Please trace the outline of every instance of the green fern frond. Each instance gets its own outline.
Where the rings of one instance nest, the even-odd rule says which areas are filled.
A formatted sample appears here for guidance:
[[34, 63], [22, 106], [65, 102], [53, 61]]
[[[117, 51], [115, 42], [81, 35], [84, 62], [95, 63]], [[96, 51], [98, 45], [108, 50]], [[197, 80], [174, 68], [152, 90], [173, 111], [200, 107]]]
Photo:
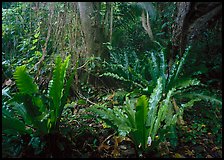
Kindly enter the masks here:
[[203, 93], [192, 92], [190, 93], [186, 93], [185, 92], [184, 97], [193, 98], [197, 97], [202, 100], [216, 104], [220, 106], [222, 106], [222, 102], [221, 98], [217, 98], [216, 96], [210, 94], [213, 94], [211, 93], [207, 93], [207, 92], [205, 93], [201, 92]]
[[133, 69], [130, 67], [129, 66], [129, 71], [133, 76], [134, 78], [135, 76], [134, 80], [138, 82], [143, 86], [145, 87], [149, 85], [149, 83], [146, 79], [142, 77], [142, 75], [138, 73]]
[[179, 77], [180, 79], [179, 75], [180, 77], [180, 73], [183, 68], [183, 66], [186, 60], [186, 58], [190, 52], [189, 52], [191, 47], [188, 47], [185, 51], [185, 52], [182, 58], [179, 60], [178, 56], [176, 59], [176, 60], [172, 66], [170, 72], [167, 82], [167, 86], [168, 90], [172, 88], [172, 87], [176, 82], [176, 80], [177, 82]]
[[163, 54], [165, 54], [163, 50], [164, 49], [162, 49], [159, 54], [160, 66], [160, 75], [158, 75], [162, 77], [162, 80], [163, 90], [165, 90], [166, 80], [167, 76], [166, 78], [166, 73], [167, 65], [165, 59], [165, 55]]
[[102, 73], [104, 74], [100, 75], [100, 77], [104, 76], [113, 78], [119, 80], [126, 82], [129, 82], [129, 80], [124, 78], [125, 77], [122, 77], [117, 74], [109, 72], [105, 72], [107, 73]]
[[168, 85], [170, 86], [167, 86], [166, 90], [169, 90], [171, 88], [176, 88], [177, 90], [176, 94], [177, 93], [182, 93], [183, 90], [188, 88], [190, 87], [197, 86], [201, 85], [200, 81], [198, 79], [194, 78], [182, 78], [178, 79], [175, 83], [173, 82]]
[[147, 120], [148, 110], [148, 100], [146, 96], [144, 95], [139, 98], [138, 99], [136, 105], [135, 119], [136, 125], [136, 131], [134, 131], [135, 135], [135, 140], [139, 146], [141, 144], [144, 150], [145, 149], [147, 148], [147, 141], [149, 134], [149, 128], [145, 126]]
[[192, 99], [188, 102], [184, 104], [181, 104], [181, 108], [185, 109], [188, 108], [192, 107], [193, 106], [195, 102], [201, 101], [201, 99], [199, 98], [194, 98], [196, 99]]
[[175, 73], [174, 80], [176, 80], [177, 79], [179, 75], [181, 70], [182, 70], [183, 66], [184, 62], [185, 64], [186, 58], [190, 52], [190, 48], [192, 47], [188, 47], [187, 49], [186, 47], [185, 54], [184, 52], [183, 56], [180, 61], [177, 69]]
[[97, 115], [109, 125], [113, 128], [117, 130], [118, 130], [119, 134], [123, 136], [125, 136], [130, 132], [131, 128], [129, 125], [131, 123], [127, 123], [128, 118], [126, 114], [121, 109], [116, 106], [112, 109], [108, 108], [104, 105], [95, 105], [91, 107], [86, 110], [93, 112]]
[[155, 119], [158, 106], [158, 104], [162, 96], [162, 81], [161, 76], [160, 79], [159, 77], [157, 81], [157, 85], [154, 89], [150, 97], [149, 102], [149, 107], [148, 118], [146, 123], [147, 124], [145, 125], [150, 127], [150, 132], [151, 134], [152, 130]]
[[52, 99], [53, 101], [53, 105], [50, 106], [50, 109], [53, 111], [51, 116], [53, 124], [54, 123], [56, 122], [56, 119], [59, 115], [62, 109], [60, 108], [64, 106], [61, 105], [61, 99], [63, 95], [63, 91], [64, 81], [66, 75], [66, 71], [68, 67], [69, 59], [70, 61], [70, 56], [69, 56], [64, 60], [66, 61], [62, 62], [62, 59], [59, 57], [56, 58], [55, 67], [53, 72], [53, 76], [52, 80], [49, 84], [49, 95]]
[[18, 118], [14, 116], [14, 112], [10, 110], [5, 106], [3, 104], [2, 111], [2, 131], [5, 132], [7, 130], [14, 130], [12, 131], [16, 133], [14, 134], [18, 134], [15, 132], [19, 132], [21, 134], [31, 133], [30, 130], [26, 130], [25, 123], [24, 123], [18, 119]]
[[38, 92], [38, 87], [34, 82], [33, 78], [31, 78], [29, 74], [26, 72], [26, 68], [23, 64], [23, 66], [16, 67], [16, 69], [13, 75], [15, 79], [16, 83], [17, 86], [20, 92], [21, 93], [31, 95]]
[[124, 109], [128, 117], [129, 127], [130, 125], [133, 130], [136, 128], [135, 117], [134, 103], [132, 103], [130, 99], [127, 97], [126, 96], [125, 104], [126, 102], [126, 107], [124, 107]]
[[[173, 88], [170, 90], [169, 91], [167, 95], [166, 94], [166, 99], [164, 99], [161, 103], [160, 107], [159, 108], [158, 115], [158, 119], [162, 120], [161, 121], [165, 120], [168, 115], [170, 112], [168, 110], [172, 109], [171, 106], [171, 97], [175, 91], [177, 89]], [[166, 123], [168, 123], [167, 121]]]
[[[70, 88], [72, 84], [74, 77], [77, 71], [77, 64], [76, 67], [71, 75], [66, 83], [66, 84], [63, 96], [61, 102], [61, 106], [64, 106], [66, 103], [67, 98], [70, 92], [69, 93], [70, 89]], [[59, 111], [61, 114], [62, 111], [63, 110]]]
[[152, 77], [152, 79], [155, 83], [159, 77], [159, 65], [158, 60], [154, 52], [150, 52], [149, 55], [150, 53], [150, 59], [148, 59], [148, 61], [150, 65], [150, 66], [149, 70]]

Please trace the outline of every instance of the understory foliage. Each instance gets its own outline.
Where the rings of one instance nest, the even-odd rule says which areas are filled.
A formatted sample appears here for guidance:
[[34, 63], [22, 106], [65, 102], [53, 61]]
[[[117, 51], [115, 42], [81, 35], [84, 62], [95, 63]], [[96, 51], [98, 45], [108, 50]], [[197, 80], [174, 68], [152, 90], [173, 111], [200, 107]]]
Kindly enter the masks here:
[[59, 125], [62, 112], [65, 105], [66, 101], [74, 74], [65, 82], [66, 72], [69, 65], [70, 55], [63, 62], [61, 58], [57, 57], [55, 62], [55, 66], [52, 79], [49, 84], [48, 89], [47, 95], [41, 94], [36, 83], [34, 81], [32, 77], [28, 74], [25, 65], [17, 67], [14, 73], [14, 77], [19, 91], [17, 93], [13, 94], [11, 99], [4, 103], [2, 109], [2, 119], [3, 133], [11, 135], [23, 135], [27, 134], [35, 137], [39, 137], [44, 136], [48, 134], [55, 134], [59, 133]]
[[[119, 157], [154, 157], [150, 155], [155, 153], [162, 157], [180, 157], [180, 148], [196, 147], [194, 157], [192, 148], [185, 152], [190, 158], [204, 157], [213, 152], [215, 157], [221, 157], [214, 150], [222, 149], [222, 98], [222, 80], [222, 47], [221, 42], [222, 20], [209, 22], [208, 28], [196, 36], [186, 49], [181, 57], [174, 53], [173, 42], [173, 31], [178, 9], [177, 2], [93, 2], [94, 9], [95, 21], [92, 28], [100, 28], [105, 38], [103, 46], [107, 47], [108, 58], [96, 57], [97, 53], [87, 54], [87, 44], [81, 23], [79, 7], [80, 2], [59, 2], [55, 3], [43, 2], [2, 2], [2, 157], [17, 158], [36, 157], [40, 158], [75, 157], [90, 158]], [[197, 149], [198, 145], [203, 145], [204, 155], [200, 155]], [[169, 148], [167, 152], [163, 154], [163, 149]], [[96, 40], [97, 34], [91, 37]], [[122, 152], [127, 154], [118, 154]], [[197, 11], [197, 7], [193, 13]]]
[[[149, 56], [147, 60], [148, 63], [140, 63], [135, 53], [133, 51], [130, 55], [135, 55], [136, 65], [133, 67], [133, 61], [129, 61], [126, 54], [116, 57], [112, 54], [111, 58], [113, 63], [108, 63], [111, 72], [104, 73], [103, 76], [109, 76], [116, 79], [133, 84], [132, 92], [128, 93], [126, 96], [126, 100], [123, 105], [119, 106], [114, 105], [113, 108], [109, 108], [106, 103], [92, 106], [89, 110], [95, 113], [108, 124], [115, 129], [116, 129], [120, 136], [130, 136], [138, 151], [145, 151], [148, 146], [151, 146], [160, 132], [168, 128], [172, 130], [176, 123], [183, 124], [184, 122], [182, 117], [185, 109], [193, 106], [195, 102], [203, 100], [209, 101], [217, 105], [222, 105], [222, 102], [214, 96], [209, 95], [199, 91], [196, 87], [205, 87], [200, 82], [200, 81], [190, 75], [184, 75], [182, 71], [185, 61], [190, 51], [190, 46], [181, 58], [177, 58], [169, 71], [168, 69], [165, 57], [164, 49], [161, 49], [160, 52], [148, 52]], [[142, 76], [147, 68], [150, 75], [149, 80]], [[133, 97], [129, 98], [131, 95], [138, 98], [136, 103]], [[165, 137], [165, 135], [160, 134], [160, 136]]]

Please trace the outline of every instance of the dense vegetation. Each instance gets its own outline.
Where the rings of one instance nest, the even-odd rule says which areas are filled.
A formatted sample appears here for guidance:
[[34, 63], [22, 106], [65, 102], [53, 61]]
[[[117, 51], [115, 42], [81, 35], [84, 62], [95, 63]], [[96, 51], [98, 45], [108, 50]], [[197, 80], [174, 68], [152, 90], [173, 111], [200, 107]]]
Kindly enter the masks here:
[[206, 158], [222, 158], [222, 152], [222, 49], [221, 38], [222, 26], [222, 4], [218, 2], [99, 2], [25, 2], [2, 2], [2, 158], [15, 158], [36, 157], [43, 158], [72, 157], [90, 158], [127, 157]]

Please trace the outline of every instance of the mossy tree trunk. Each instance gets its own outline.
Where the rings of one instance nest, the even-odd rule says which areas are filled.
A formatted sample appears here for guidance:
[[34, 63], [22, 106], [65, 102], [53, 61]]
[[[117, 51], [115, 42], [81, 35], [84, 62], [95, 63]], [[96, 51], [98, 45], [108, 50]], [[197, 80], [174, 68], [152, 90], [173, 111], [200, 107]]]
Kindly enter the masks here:
[[102, 2], [78, 2], [78, 7], [80, 15], [81, 25], [84, 36], [87, 52], [87, 57], [93, 56], [100, 56], [101, 58], [105, 58], [107, 53], [106, 54], [106, 49], [103, 44], [105, 42], [105, 38], [102, 27], [100, 21], [100, 3]]

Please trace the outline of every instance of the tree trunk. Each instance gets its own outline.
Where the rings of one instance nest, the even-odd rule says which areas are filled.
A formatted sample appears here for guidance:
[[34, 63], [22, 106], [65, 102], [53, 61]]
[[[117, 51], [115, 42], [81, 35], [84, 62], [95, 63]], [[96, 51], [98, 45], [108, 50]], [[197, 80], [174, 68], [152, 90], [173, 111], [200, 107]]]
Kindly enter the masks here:
[[105, 58], [106, 53], [106, 49], [103, 45], [103, 44], [105, 41], [104, 35], [102, 29], [100, 21], [100, 2], [78, 2], [78, 6], [80, 15], [82, 29], [84, 34], [85, 44], [86, 42], [87, 53], [87, 57], [89, 57], [92, 55], [99, 56], [103, 58]]
[[208, 25], [209, 22], [214, 21], [214, 19], [220, 18], [216, 15], [220, 15], [222, 11], [222, 6], [221, 2], [177, 2], [177, 13], [176, 22], [173, 28], [173, 38], [172, 36], [173, 47], [174, 53], [182, 55], [183, 54], [187, 44], [192, 43], [195, 38], [204, 30], [205, 30]]

